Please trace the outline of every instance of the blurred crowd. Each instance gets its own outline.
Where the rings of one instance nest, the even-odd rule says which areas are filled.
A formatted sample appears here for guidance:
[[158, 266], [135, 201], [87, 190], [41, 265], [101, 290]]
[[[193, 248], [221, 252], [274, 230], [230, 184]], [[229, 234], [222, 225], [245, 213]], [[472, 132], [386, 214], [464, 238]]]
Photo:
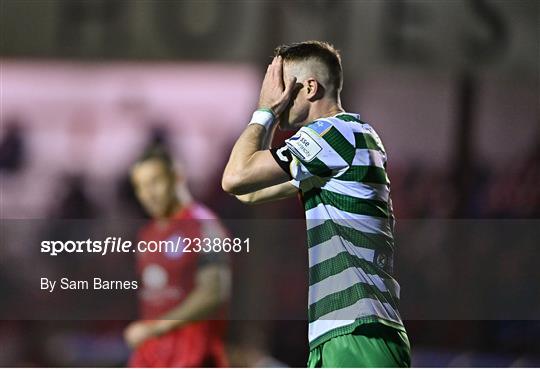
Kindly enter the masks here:
[[[388, 169], [392, 184], [392, 195], [395, 213], [398, 219], [447, 218], [506, 218], [531, 219], [538, 218], [540, 214], [540, 137], [537, 145], [523, 150], [520, 157], [513, 157], [503, 166], [481, 161], [470, 163], [472, 168], [464, 190], [466, 200], [463, 211], [456, 215], [456, 203], [459, 195], [452, 167], [438, 167], [419, 161], [400, 162], [396, 165], [391, 160]], [[134, 218], [145, 216], [136, 202], [128, 176], [129, 168], [117, 176], [113, 199], [96, 201], [88, 192], [85, 169], [80, 167], [80, 173], [67, 173], [60, 178], [52, 179], [57, 183], [59, 197], [52, 199], [46, 217], [67, 218], [98, 218], [114, 214], [114, 209], [101, 205], [119, 203], [124, 213], [116, 215]], [[12, 117], [2, 123], [3, 133], [0, 144], [0, 171], [5, 182], [14, 181], [24, 176], [28, 157], [27, 149], [29, 144], [25, 136], [25, 124], [18, 118]], [[212, 182], [207, 184], [208, 191], [200, 200], [212, 207], [219, 214], [226, 218], [231, 217], [240, 218], [254, 216], [253, 210], [241, 205], [236, 206], [232, 212], [225, 204], [231, 199], [221, 190], [220, 183], [221, 172], [217, 170]], [[147, 146], [158, 145], [170, 145], [171, 134], [166, 127], [157, 126], [149, 131]], [[275, 218], [303, 215], [298, 211], [291, 214], [284, 205], [284, 212], [268, 216], [267, 211], [254, 212], [261, 217]], [[224, 167], [226, 155], [222, 155]]]

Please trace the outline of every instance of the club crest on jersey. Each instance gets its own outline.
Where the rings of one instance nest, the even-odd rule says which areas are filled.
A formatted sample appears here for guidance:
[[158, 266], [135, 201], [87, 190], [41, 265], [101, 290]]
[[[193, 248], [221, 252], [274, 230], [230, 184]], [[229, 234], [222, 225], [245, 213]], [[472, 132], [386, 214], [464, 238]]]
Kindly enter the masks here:
[[375, 255], [375, 264], [380, 268], [384, 270], [389, 273], [393, 273], [393, 259], [392, 255], [390, 255], [380, 252], [376, 252]]
[[322, 148], [310, 135], [305, 132], [301, 130], [295, 135], [286, 141], [287, 146], [301, 161], [308, 162], [312, 161], [322, 150]]

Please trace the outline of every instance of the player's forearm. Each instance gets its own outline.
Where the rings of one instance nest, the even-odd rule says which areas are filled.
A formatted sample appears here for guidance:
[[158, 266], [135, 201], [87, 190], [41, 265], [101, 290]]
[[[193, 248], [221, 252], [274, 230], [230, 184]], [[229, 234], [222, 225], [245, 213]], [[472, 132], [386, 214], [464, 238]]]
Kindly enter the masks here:
[[298, 194], [298, 189], [289, 182], [284, 183], [273, 186], [260, 190], [243, 195], [236, 196], [240, 201], [246, 204], [252, 205], [289, 198]]
[[267, 150], [271, 148], [271, 146], [273, 139], [275, 133], [277, 129], [277, 124], [274, 124], [267, 132], [265, 129], [265, 132], [263, 136], [262, 146], [261, 146], [260, 150]]
[[278, 200], [282, 199], [287, 197], [269, 197], [265, 196], [265, 192], [264, 194], [265, 189], [253, 192], [243, 195], [237, 195], [236, 198], [242, 202], [242, 203], [250, 205], [255, 205]]
[[267, 133], [263, 126], [256, 124], [251, 124], [246, 128], [233, 147], [229, 160], [225, 168], [222, 180], [222, 186], [225, 191], [231, 193], [235, 193], [237, 188], [244, 180], [250, 176], [251, 166], [250, 160], [256, 152], [267, 149], [272, 136], [272, 132]]

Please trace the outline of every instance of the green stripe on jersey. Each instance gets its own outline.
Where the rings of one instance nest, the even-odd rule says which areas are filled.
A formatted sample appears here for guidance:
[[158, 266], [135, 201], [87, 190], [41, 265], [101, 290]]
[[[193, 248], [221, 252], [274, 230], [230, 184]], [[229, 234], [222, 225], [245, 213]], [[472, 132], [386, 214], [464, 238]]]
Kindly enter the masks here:
[[394, 243], [392, 238], [381, 234], [367, 233], [359, 231], [355, 229], [338, 224], [329, 219], [317, 226], [312, 228], [307, 231], [307, 238], [309, 247], [312, 247], [329, 240], [335, 236], [339, 236], [357, 246], [374, 250], [382, 248], [392, 252]]
[[316, 158], [309, 162], [305, 162], [301, 161], [302, 163], [311, 174], [320, 177], [331, 177], [332, 175], [332, 170], [323, 162], [320, 159]]
[[[327, 296], [309, 306], [308, 313], [309, 322], [312, 322], [333, 311], [348, 307], [356, 303], [361, 299], [368, 298], [380, 301], [382, 303], [387, 303], [391, 305], [393, 309], [397, 311], [397, 300], [388, 292], [383, 292], [377, 289], [377, 287], [365, 283], [359, 282], [352, 286], [341, 291], [338, 291]], [[349, 317], [345, 316], [339, 318], [344, 320], [357, 318], [357, 316]]]
[[363, 199], [351, 196], [341, 194], [318, 188], [313, 188], [303, 194], [304, 202], [306, 211], [320, 205], [318, 204], [330, 205], [340, 210], [352, 213], [377, 217], [384, 218], [389, 218], [391, 213], [387, 202], [369, 199]]
[[381, 184], [390, 184], [390, 181], [384, 168], [377, 167], [373, 166], [351, 166], [345, 173], [337, 178], [337, 179], [345, 181], [351, 181], [368, 183]]
[[355, 148], [343, 135], [338, 129], [332, 126], [321, 136], [334, 150], [336, 153], [350, 165], [355, 155]]
[[336, 118], [337, 118], [344, 121], [349, 122], [353, 122], [364, 123], [355, 117], [351, 115], [345, 114], [341, 114], [336, 116]]
[[354, 132], [355, 141], [355, 145], [356, 149], [367, 149], [376, 150], [380, 151], [384, 153], [384, 148], [380, 147], [376, 140], [375, 139], [371, 134], [366, 133], [356, 132], [355, 134]]
[[351, 254], [344, 250], [344, 251], [331, 258], [314, 265], [309, 270], [309, 282], [310, 286], [336, 274], [340, 273], [346, 269], [353, 267], [360, 268], [367, 274], [375, 274], [384, 279], [390, 279], [392, 276], [371, 262]]

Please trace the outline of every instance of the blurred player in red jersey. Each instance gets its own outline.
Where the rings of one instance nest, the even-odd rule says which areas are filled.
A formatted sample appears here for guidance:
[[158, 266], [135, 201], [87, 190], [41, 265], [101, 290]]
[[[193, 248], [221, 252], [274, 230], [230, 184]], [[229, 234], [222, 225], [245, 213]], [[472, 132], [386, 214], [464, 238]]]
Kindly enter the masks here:
[[[138, 294], [143, 319], [132, 323], [125, 330], [125, 339], [134, 350], [128, 365], [135, 367], [228, 367], [224, 344], [224, 336], [226, 327], [225, 310], [230, 291], [230, 270], [226, 253], [184, 252], [182, 246], [177, 250], [158, 252], [137, 252], [137, 269], [143, 282]], [[171, 240], [175, 243], [177, 238], [223, 238], [228, 234], [214, 214], [202, 205], [193, 201], [182, 173], [176, 172], [169, 156], [163, 149], [155, 148], [146, 153], [132, 168], [131, 176], [137, 198], [152, 218], [151, 222], [141, 230], [139, 240], [150, 241]]]

